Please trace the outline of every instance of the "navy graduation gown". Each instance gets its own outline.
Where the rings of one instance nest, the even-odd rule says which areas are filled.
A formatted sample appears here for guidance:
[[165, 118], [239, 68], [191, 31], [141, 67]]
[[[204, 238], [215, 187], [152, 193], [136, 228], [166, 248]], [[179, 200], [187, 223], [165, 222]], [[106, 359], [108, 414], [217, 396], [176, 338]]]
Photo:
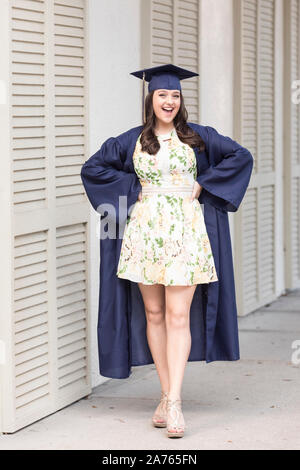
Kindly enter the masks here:
[[[94, 209], [100, 211], [101, 229], [112, 225], [114, 221], [115, 235], [100, 239], [100, 277], [98, 323], [97, 327], [100, 374], [106, 377], [122, 379], [129, 377], [132, 372], [131, 367], [154, 363], [148, 344], [146, 334], [146, 318], [143, 300], [137, 283], [116, 277], [116, 273], [126, 221], [142, 187], [135, 172], [132, 159], [137, 139], [144, 127], [139, 125], [118, 136], [107, 139], [98, 151], [82, 165], [81, 176], [87, 196]], [[187, 124], [203, 138], [206, 148], [203, 152], [195, 151], [197, 162], [197, 180], [202, 187], [199, 199], [204, 208], [204, 219], [214, 258], [218, 281], [210, 283], [197, 285], [190, 310], [191, 349], [188, 361], [234, 361], [240, 358], [239, 351], [238, 328], [233, 263], [228, 213], [237, 211], [249, 183], [253, 165], [253, 158], [250, 152], [235, 141], [218, 133], [213, 127], [189, 123]]]

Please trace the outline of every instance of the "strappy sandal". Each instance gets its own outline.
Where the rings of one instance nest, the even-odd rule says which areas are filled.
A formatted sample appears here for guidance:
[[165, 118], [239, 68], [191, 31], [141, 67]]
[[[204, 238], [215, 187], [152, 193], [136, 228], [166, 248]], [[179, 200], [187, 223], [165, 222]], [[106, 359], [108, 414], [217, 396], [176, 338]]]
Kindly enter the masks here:
[[153, 426], [158, 427], [166, 427], [167, 423], [166, 422], [166, 417], [167, 413], [166, 408], [168, 392], [161, 392], [161, 399], [159, 404], [160, 406], [159, 411], [154, 413], [154, 414], [152, 418], [152, 422]]
[[173, 400], [171, 399], [167, 399], [167, 437], [183, 437], [186, 426], [184, 420], [181, 408], [181, 403], [182, 403], [180, 399]]

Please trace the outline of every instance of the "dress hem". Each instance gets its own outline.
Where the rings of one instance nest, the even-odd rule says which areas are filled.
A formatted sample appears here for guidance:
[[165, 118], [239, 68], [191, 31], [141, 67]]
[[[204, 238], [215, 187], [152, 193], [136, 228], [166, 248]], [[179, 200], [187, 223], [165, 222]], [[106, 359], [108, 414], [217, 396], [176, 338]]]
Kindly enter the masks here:
[[201, 281], [193, 283], [187, 284], [177, 284], [161, 282], [152, 282], [148, 283], [143, 279], [138, 279], [133, 277], [135, 276], [131, 276], [127, 274], [126, 275], [127, 277], [120, 275], [116, 274], [117, 277], [123, 279], [129, 280], [133, 282], [145, 284], [143, 285], [152, 285], [161, 284], [165, 286], [190, 286], [200, 284], [207, 284], [212, 282], [216, 282], [220, 279], [214, 279], [206, 281]]

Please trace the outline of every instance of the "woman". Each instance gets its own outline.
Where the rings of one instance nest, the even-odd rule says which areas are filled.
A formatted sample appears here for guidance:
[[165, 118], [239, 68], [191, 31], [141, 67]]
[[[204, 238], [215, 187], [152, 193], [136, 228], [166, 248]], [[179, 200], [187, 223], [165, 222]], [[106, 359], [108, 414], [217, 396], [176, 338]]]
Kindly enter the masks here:
[[[117, 226], [121, 224], [121, 212], [116, 203], [117, 196], [125, 195], [133, 208], [132, 213], [126, 208], [126, 224], [121, 247], [106, 240], [106, 250], [101, 239], [102, 277], [112, 280], [111, 268], [107, 261], [120, 251], [117, 261], [114, 300], [120, 294], [117, 305], [111, 307], [112, 299], [102, 288], [103, 297], [101, 305], [101, 281], [98, 332], [100, 364], [107, 360], [114, 377], [123, 367], [116, 355], [125, 351], [124, 347], [115, 349], [116, 335], [109, 344], [103, 334], [110, 335], [107, 310], [120, 321], [121, 284], [125, 282], [123, 301], [129, 302], [125, 326], [130, 335], [124, 334], [124, 314], [119, 329], [119, 336], [125, 335], [129, 343], [129, 352], [126, 356], [129, 366], [155, 362], [161, 386], [161, 399], [152, 418], [155, 427], [167, 427], [167, 437], [182, 437], [186, 428], [181, 406], [181, 388], [187, 360], [235, 360], [239, 358], [234, 288], [228, 284], [231, 295], [231, 313], [222, 314], [228, 333], [215, 334], [218, 312], [218, 300], [225, 307], [217, 289], [209, 309], [198, 310], [197, 317], [203, 316], [202, 337], [203, 343], [195, 354], [191, 354], [192, 341], [190, 312], [196, 288], [201, 287], [201, 304], [207, 295], [204, 287], [213, 283], [218, 285], [228, 268], [232, 279], [232, 259], [227, 217], [227, 211], [237, 210], [249, 182], [253, 161], [250, 153], [228, 137], [220, 136], [215, 129], [187, 122], [187, 114], [179, 81], [197, 74], [169, 64], [132, 73], [149, 82], [145, 106], [144, 125], [130, 130], [115, 140], [111, 138], [83, 166], [81, 175], [88, 196], [94, 208], [99, 210], [99, 205], [110, 204], [116, 212]], [[214, 220], [213, 224], [224, 230], [224, 247], [227, 251], [227, 264], [214, 239], [208, 233], [199, 201], [209, 204], [207, 221]], [[130, 292], [133, 282], [138, 285], [142, 297], [146, 323], [144, 327], [152, 359], [147, 358], [146, 346], [136, 338], [142, 338], [139, 326], [140, 318], [135, 316], [137, 295]], [[213, 235], [219, 241], [221, 233], [216, 231]], [[221, 214], [208, 214], [213, 209]], [[211, 344], [214, 335], [217, 343]], [[224, 334], [228, 336], [224, 342]]]

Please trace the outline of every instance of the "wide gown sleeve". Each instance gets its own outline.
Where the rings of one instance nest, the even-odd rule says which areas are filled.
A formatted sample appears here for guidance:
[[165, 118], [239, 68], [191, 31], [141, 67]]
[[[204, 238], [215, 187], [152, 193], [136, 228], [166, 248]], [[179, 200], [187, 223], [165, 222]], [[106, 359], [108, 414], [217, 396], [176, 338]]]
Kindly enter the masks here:
[[[116, 217], [116, 223], [123, 223], [127, 217], [131, 206], [137, 201], [138, 195], [142, 188], [136, 174], [123, 171], [123, 162], [125, 158], [125, 154], [117, 138], [111, 136], [102, 144], [101, 148], [84, 163], [81, 170], [81, 177], [86, 193], [91, 204], [95, 210], [99, 212], [101, 216], [101, 221], [106, 215], [101, 212], [108, 211], [108, 217]], [[118, 200], [120, 196], [126, 196], [122, 200]]]
[[253, 166], [253, 158], [249, 150], [239, 144], [230, 137], [219, 134], [215, 128], [206, 125], [208, 136], [208, 147], [209, 153], [212, 158], [210, 160], [218, 164], [212, 164], [197, 177], [197, 181], [203, 188], [200, 194], [200, 202], [208, 202], [217, 208], [225, 211], [232, 212], [237, 211], [246, 191], [250, 179]]

